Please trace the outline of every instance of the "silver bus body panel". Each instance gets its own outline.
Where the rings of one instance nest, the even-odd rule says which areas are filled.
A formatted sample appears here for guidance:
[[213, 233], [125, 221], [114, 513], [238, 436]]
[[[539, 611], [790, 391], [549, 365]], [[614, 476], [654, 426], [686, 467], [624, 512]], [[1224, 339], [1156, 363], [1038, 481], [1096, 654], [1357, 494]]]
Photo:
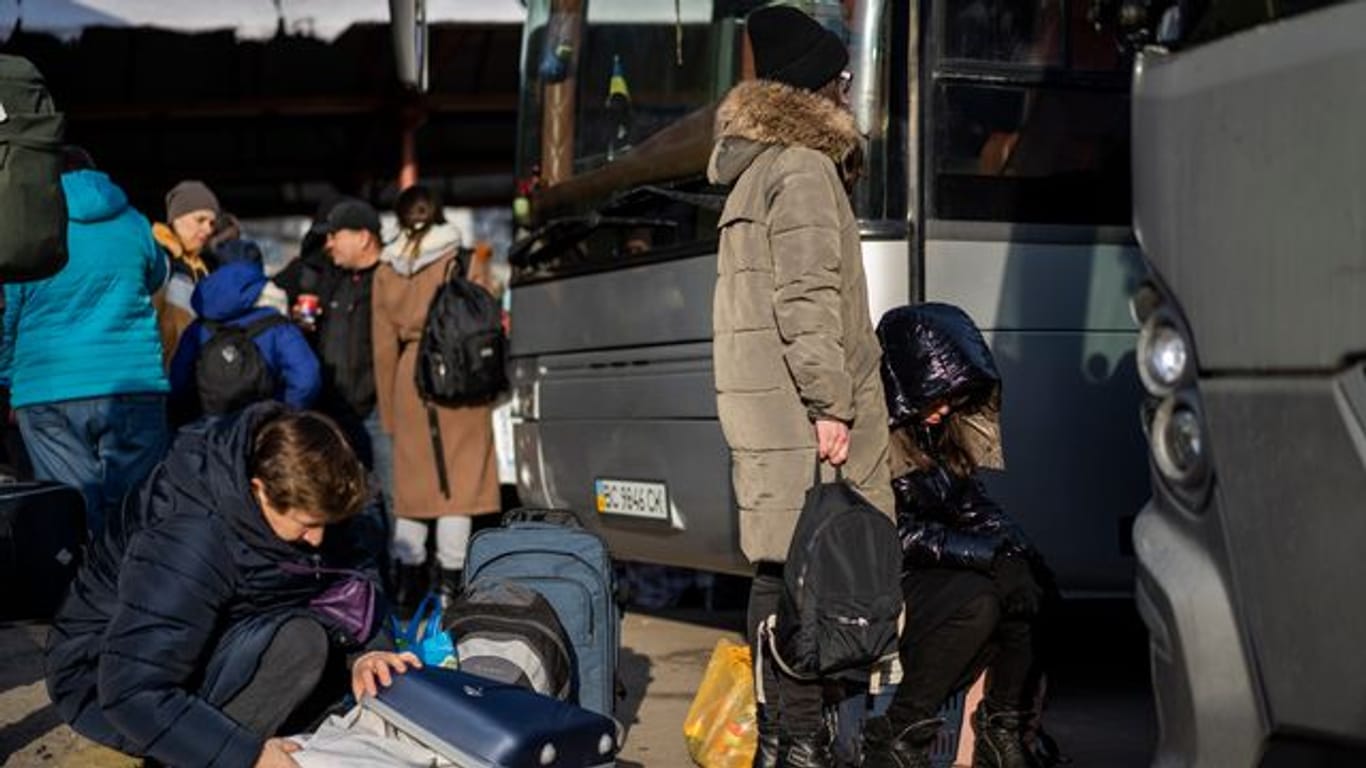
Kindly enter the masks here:
[[[1156, 687], [1171, 693], [1158, 713], [1163, 727], [1153, 764], [1157, 768], [1193, 768], [1197, 766], [1253, 766], [1260, 751], [1262, 726], [1247, 659], [1242, 650], [1237, 619], [1233, 612], [1229, 579], [1210, 552], [1209, 532], [1197, 522], [1164, 516], [1149, 504], [1139, 516], [1134, 529], [1135, 548], [1141, 563], [1136, 593], [1137, 609], [1150, 629], [1152, 671]], [[1169, 728], [1172, 722], [1193, 723], [1194, 727]], [[1191, 669], [1203, 670], [1196, 678], [1184, 674]]]
[[510, 340], [512, 357], [642, 346], [712, 340], [711, 308], [716, 272], [715, 254], [658, 263], [650, 263], [520, 286], [514, 289], [514, 325]]
[[[751, 570], [739, 551], [739, 534], [730, 482], [729, 453], [717, 420], [711, 349], [711, 309], [716, 270], [714, 254], [531, 284], [516, 288], [513, 348], [514, 418], [520, 496], [525, 503], [587, 511], [595, 510], [594, 480], [605, 478], [667, 483], [671, 514], [668, 523], [600, 514], [595, 521], [618, 558], [745, 574]], [[910, 246], [904, 241], [865, 241], [863, 253], [873, 317], [910, 301]]]
[[1137, 233], [1156, 270], [1186, 304], [1202, 370], [1279, 368], [1301, 370], [1334, 368], [1346, 353], [1366, 351], [1366, 201], [1346, 190], [1359, 190], [1366, 171], [1362, 134], [1366, 119], [1366, 5], [1357, 1], [1268, 25], [1172, 57], [1144, 56], [1137, 68], [1133, 98], [1134, 195]]
[[1072, 591], [1128, 593], [1132, 588], [1133, 560], [1123, 545], [1130, 523], [1150, 495], [1138, 409], [1142, 395], [1133, 366], [1136, 330], [1126, 308], [1128, 295], [1146, 274], [1139, 252], [1132, 245], [949, 240], [927, 240], [924, 247], [924, 299], [961, 305], [985, 332], [1004, 382], [1002, 424], [1006, 462], [1005, 473], [986, 473], [987, 486], [1043, 551], [1065, 587]]
[[[513, 342], [519, 487], [524, 502], [593, 511], [595, 478], [667, 482], [672, 506], [669, 523], [598, 514], [596, 521], [619, 558], [743, 573], [729, 477], [728, 453], [716, 419], [709, 327], [716, 257], [702, 256], [526, 285], [516, 289]], [[1141, 274], [1134, 248], [1115, 244], [1015, 244], [992, 242], [927, 242], [928, 298], [962, 304], [983, 324], [1006, 382], [1004, 419], [1008, 473], [988, 477], [988, 484], [1041, 545], [1067, 588], [1092, 593], [1128, 592], [1132, 586], [1132, 559], [1120, 548], [1126, 520], [1136, 514], [1147, 493], [1136, 413], [1139, 398], [1133, 372], [1133, 328], [1123, 298]], [[873, 320], [910, 300], [913, 268], [907, 241], [868, 240], [863, 251]], [[1016, 306], [1007, 296], [1036, 296]], [[1063, 310], [1030, 307], [1057, 303]]]
[[1158, 766], [1252, 765], [1290, 740], [1358, 746], [1366, 742], [1366, 656], [1360, 652], [1366, 619], [1353, 590], [1366, 580], [1366, 514], [1366, 368], [1356, 361], [1366, 349], [1366, 228], [1362, 194], [1366, 169], [1361, 133], [1366, 117], [1366, 3], [1355, 2], [1295, 16], [1173, 55], [1150, 51], [1140, 59], [1133, 88], [1135, 228], [1155, 276], [1188, 324], [1200, 373], [1195, 386], [1205, 423], [1204, 445], [1213, 467], [1213, 493], [1201, 503], [1162, 490], [1165, 479], [1154, 470], [1154, 499], [1136, 525], [1140, 604], [1152, 637], [1155, 692], [1162, 731]]

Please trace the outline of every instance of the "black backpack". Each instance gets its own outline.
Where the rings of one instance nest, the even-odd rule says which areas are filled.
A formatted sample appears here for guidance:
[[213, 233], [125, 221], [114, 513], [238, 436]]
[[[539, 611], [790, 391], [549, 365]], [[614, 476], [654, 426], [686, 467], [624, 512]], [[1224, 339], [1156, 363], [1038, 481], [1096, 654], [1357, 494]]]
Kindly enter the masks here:
[[204, 320], [202, 325], [210, 331], [211, 336], [201, 349], [195, 368], [196, 382], [200, 411], [206, 415], [219, 415], [237, 411], [253, 403], [273, 399], [277, 389], [277, 378], [268, 365], [253, 340], [268, 329], [288, 323], [288, 319], [276, 312], [243, 327], [219, 322]]
[[502, 324], [502, 311], [499, 302], [484, 288], [463, 277], [458, 268], [462, 261], [455, 258], [447, 268], [447, 278], [430, 303], [419, 347], [415, 375], [418, 392], [425, 402], [439, 406], [456, 407], [491, 402], [509, 387], [506, 369], [506, 341]]
[[460, 667], [464, 671], [495, 681], [522, 686], [547, 696], [566, 701], [575, 701], [572, 646], [554, 609], [547, 599], [534, 589], [508, 580], [486, 577], [473, 580], [445, 613], [445, 627], [456, 643]]
[[40, 73], [29, 61], [21, 57], [0, 55], [0, 231], [5, 233], [0, 242], [0, 282], [19, 282], [47, 278], [61, 270], [67, 262], [66, 234], [67, 212], [62, 186], [64, 119], [55, 109]]
[[823, 484], [818, 479], [808, 493], [792, 539], [784, 571], [784, 589], [770, 636], [772, 651], [789, 674], [808, 679], [847, 673], [860, 678], [880, 659], [896, 650], [902, 602], [900, 579], [902, 553], [893, 521], [842, 480]]

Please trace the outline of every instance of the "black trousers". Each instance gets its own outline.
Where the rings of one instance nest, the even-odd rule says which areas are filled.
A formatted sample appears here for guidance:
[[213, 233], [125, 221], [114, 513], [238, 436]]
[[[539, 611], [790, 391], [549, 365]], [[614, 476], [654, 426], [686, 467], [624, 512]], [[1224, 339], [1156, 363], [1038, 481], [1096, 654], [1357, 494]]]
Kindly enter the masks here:
[[908, 614], [900, 652], [904, 675], [888, 714], [894, 724], [901, 727], [934, 717], [950, 694], [970, 684], [983, 670], [987, 670], [986, 705], [994, 711], [1032, 710], [1039, 678], [1038, 615], [1018, 616], [1003, 615], [1000, 596], [992, 579], [975, 572], [945, 569], [914, 570], [902, 581]]
[[307, 618], [296, 618], [284, 623], [277, 631], [260, 660], [256, 672], [246, 686], [222, 706], [222, 711], [236, 722], [264, 738], [276, 736], [287, 723], [300, 728], [306, 727], [318, 712], [311, 711], [326, 706], [318, 700], [331, 698], [335, 691], [321, 692], [324, 674], [334, 670], [329, 661], [329, 643], [326, 631], [319, 623]]
[[[787, 737], [808, 737], [823, 728], [823, 686], [821, 682], [807, 682], [795, 679], [781, 673], [769, 659], [771, 655], [767, 650], [762, 650], [766, 662], [760, 669], [766, 703], [759, 707], [759, 727], [761, 732], [767, 734], [778, 732]], [[747, 614], [747, 632], [752, 651], [757, 659], [759, 655], [757, 626], [776, 611], [784, 588], [781, 564], [761, 563], [752, 582]]]

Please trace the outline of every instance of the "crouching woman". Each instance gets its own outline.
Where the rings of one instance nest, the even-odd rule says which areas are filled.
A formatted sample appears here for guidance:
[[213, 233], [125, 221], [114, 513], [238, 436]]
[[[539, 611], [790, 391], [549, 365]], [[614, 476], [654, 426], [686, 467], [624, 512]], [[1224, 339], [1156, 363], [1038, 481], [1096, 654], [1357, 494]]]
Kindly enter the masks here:
[[[285, 723], [304, 724], [329, 691], [344, 692], [349, 678], [343, 660], [346, 643], [382, 646], [384, 637], [346, 638], [335, 621], [309, 603], [341, 579], [370, 576], [368, 555], [354, 545], [348, 523], [368, 501], [364, 470], [338, 428], [327, 418], [266, 403], [215, 424], [181, 431], [168, 457], [108, 525], [104, 536], [93, 545], [52, 628], [45, 658], [48, 691], [59, 714], [80, 734], [120, 751], [175, 766], [290, 766], [293, 744], [273, 737]], [[375, 682], [417, 660], [373, 649], [355, 662], [352, 690], [373, 690]], [[354, 575], [340, 575], [322, 568], [356, 568]]]

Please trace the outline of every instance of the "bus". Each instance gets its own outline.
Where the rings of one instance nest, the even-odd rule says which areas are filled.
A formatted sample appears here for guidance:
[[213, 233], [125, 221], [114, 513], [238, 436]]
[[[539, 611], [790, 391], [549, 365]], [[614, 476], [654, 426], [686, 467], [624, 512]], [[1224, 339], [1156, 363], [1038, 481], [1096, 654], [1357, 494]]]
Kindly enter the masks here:
[[[945, 301], [963, 307], [986, 333], [1004, 380], [1002, 423], [1006, 471], [986, 478], [992, 494], [1022, 522], [1068, 591], [1093, 595], [1132, 594], [1131, 525], [1149, 493], [1135, 369], [1136, 326], [1127, 303], [1146, 273], [1130, 227], [1129, 102], [1132, 63], [1110, 28], [1096, 26], [1089, 0], [811, 0], [793, 3], [844, 37], [851, 51], [851, 105], [867, 143], [866, 173], [852, 195], [861, 226], [872, 317], [913, 301]], [[517, 141], [523, 234], [513, 249], [511, 357], [517, 485], [523, 503], [572, 508], [607, 538], [617, 558], [741, 574], [751, 571], [740, 552], [727, 449], [717, 420], [711, 354], [712, 293], [716, 272], [717, 224], [725, 193], [705, 180], [715, 106], [736, 83], [754, 75], [744, 22], [755, 0], [527, 0]]]
[[1135, 599], [1147, 627], [1160, 733], [1155, 766], [1366, 766], [1366, 613], [1355, 590], [1366, 581], [1366, 277], [1366, 201], [1366, 2], [1276, 1], [1154, 3], [1157, 36], [1139, 57], [1133, 89], [1134, 225], [1152, 274], [1133, 298], [1142, 326], [1138, 342], [1139, 371], [1148, 396], [1144, 422], [1151, 444], [1152, 498], [1134, 527], [1139, 568]]

